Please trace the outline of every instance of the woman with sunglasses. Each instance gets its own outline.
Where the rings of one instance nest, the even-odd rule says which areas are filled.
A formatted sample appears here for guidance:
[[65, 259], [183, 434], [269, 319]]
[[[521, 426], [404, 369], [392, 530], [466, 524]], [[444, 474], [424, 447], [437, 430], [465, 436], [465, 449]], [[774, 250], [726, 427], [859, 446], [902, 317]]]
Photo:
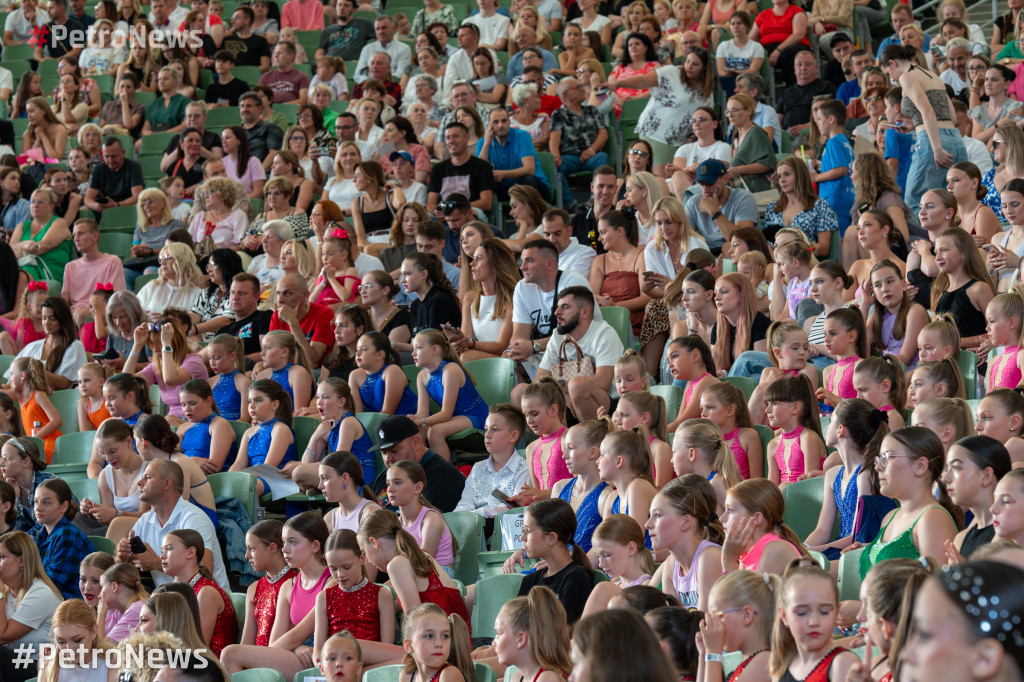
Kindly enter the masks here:
[[228, 324], [235, 318], [229, 306], [229, 289], [234, 276], [244, 271], [241, 258], [235, 250], [220, 248], [214, 250], [207, 261], [206, 268], [209, 282], [200, 294], [191, 310], [192, 317], [196, 332], [202, 335], [204, 341], [209, 341], [220, 329]]
[[[651, 173], [653, 154], [650, 143], [641, 139], [633, 142], [626, 150], [623, 162], [624, 176], [618, 180], [616, 195], [616, 204], [626, 198], [626, 182], [631, 175], [641, 172]], [[662, 178], [657, 178], [663, 196], [667, 196], [670, 192], [666, 181]]]

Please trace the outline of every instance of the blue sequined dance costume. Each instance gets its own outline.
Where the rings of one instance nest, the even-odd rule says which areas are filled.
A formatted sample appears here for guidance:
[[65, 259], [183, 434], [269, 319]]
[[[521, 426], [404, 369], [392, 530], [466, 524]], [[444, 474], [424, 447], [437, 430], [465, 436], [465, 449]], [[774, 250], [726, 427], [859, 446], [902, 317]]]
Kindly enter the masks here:
[[[356, 456], [362, 466], [363, 472], [363, 480], [372, 482], [376, 477], [376, 454], [370, 451], [373, 444], [365, 428], [364, 433], [352, 443], [350, 451]], [[341, 426], [344, 420], [355, 416], [350, 412], [346, 412], [327, 436], [328, 452], [334, 452], [338, 450], [338, 444]]]
[[294, 393], [289, 381], [289, 371], [295, 365], [289, 361], [284, 368], [273, 370], [270, 379], [278, 383], [288, 394], [291, 400], [293, 410], [298, 409], [295, 403]]
[[[606, 482], [600, 482], [593, 490], [588, 493], [576, 511], [577, 527], [573, 542], [586, 552], [590, 551], [592, 544], [592, 535], [595, 528], [602, 521], [598, 506], [598, 502], [602, 493], [608, 485]], [[568, 481], [559, 494], [559, 498], [571, 503], [572, 492], [579, 477], [574, 477]]]
[[[269, 452], [273, 427], [278, 423], [279, 419], [275, 418], [270, 421], [259, 425], [257, 432], [250, 437], [248, 444], [248, 452], [249, 466], [253, 467], [263, 465]], [[296, 446], [294, 438], [294, 430], [289, 426], [293, 439], [282, 459], [276, 466], [279, 470], [286, 464], [296, 459]]]
[[[209, 459], [212, 441], [212, 437], [210, 433], [210, 426], [217, 415], [212, 413], [207, 418], [195, 423], [185, 433], [182, 439], [181, 446], [183, 453], [189, 457]], [[226, 471], [234, 461], [237, 443], [233, 443], [222, 471]]]
[[840, 518], [840, 524], [839, 539], [852, 535], [858, 499], [858, 483], [857, 478], [863, 465], [859, 463], [847, 485], [845, 491], [842, 490], [842, 481], [846, 466], [841, 466], [833, 484], [833, 494]]
[[241, 411], [242, 397], [235, 384], [235, 377], [238, 373], [237, 369], [228, 373], [220, 375], [217, 383], [213, 386], [212, 391], [215, 403], [221, 416], [230, 421], [240, 419]]
[[[379, 413], [383, 411], [386, 388], [382, 375], [389, 365], [385, 364], [375, 373], [367, 373], [366, 378], [360, 386], [359, 391], [364, 411]], [[417, 397], [406, 383], [399, 405], [394, 414], [415, 414], [418, 409]]]
[[[481, 397], [466, 373], [465, 383], [457, 395], [453, 417], [464, 416], [470, 420], [473, 428], [482, 430], [489, 411], [487, 405]], [[432, 399], [440, 405], [443, 404], [444, 389], [442, 383], [442, 374], [449, 361], [442, 360], [438, 368], [430, 373], [430, 377], [426, 386], [428, 392]]]
[[140, 419], [145, 413], [140, 409], [138, 412], [131, 416], [122, 420], [130, 426], [135, 427]]
[[[612, 514], [620, 514], [620, 499], [617, 495], [613, 501], [611, 510]], [[652, 547], [648, 529], [644, 528], [644, 539], [646, 548], [650, 550]], [[623, 513], [629, 515], [628, 501]]]

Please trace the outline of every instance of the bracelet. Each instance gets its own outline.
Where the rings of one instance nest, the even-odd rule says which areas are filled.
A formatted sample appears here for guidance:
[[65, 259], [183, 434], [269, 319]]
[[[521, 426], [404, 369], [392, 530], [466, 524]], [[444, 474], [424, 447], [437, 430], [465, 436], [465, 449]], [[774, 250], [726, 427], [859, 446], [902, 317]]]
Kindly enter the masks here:
[[716, 653], [705, 653], [705, 662], [716, 662], [720, 664], [723, 662], [723, 655]]

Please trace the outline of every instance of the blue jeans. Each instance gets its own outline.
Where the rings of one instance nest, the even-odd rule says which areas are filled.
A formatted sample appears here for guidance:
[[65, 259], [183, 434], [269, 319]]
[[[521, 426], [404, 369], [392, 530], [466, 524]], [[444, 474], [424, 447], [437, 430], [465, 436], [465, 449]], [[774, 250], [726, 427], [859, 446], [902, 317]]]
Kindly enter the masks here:
[[[760, 377], [763, 370], [772, 366], [768, 352], [752, 351], [747, 351], [740, 354], [729, 371], [728, 375], [734, 377], [748, 377], [757, 381]], [[808, 361], [820, 370], [836, 362], [823, 356], [818, 356]]]
[[[582, 171], [593, 171], [603, 165], [611, 165], [608, 155], [603, 150], [595, 154], [585, 162], [581, 161], [580, 155], [574, 155], [566, 154], [561, 157], [561, 165], [558, 169], [561, 176], [561, 180], [563, 189], [563, 203], [567, 206], [574, 204], [573, 196], [568, 181], [568, 177], [570, 174]], [[548, 180], [554, 181], [554, 178]]]
[[[944, 188], [947, 169], [936, 165], [931, 145], [926, 132], [922, 129], [916, 133], [916, 139], [907, 176], [905, 198], [909, 207], [917, 206], [924, 193], [934, 188]], [[969, 160], [962, 136], [956, 128], [939, 127], [939, 135], [942, 148], [953, 157], [952, 164]]]

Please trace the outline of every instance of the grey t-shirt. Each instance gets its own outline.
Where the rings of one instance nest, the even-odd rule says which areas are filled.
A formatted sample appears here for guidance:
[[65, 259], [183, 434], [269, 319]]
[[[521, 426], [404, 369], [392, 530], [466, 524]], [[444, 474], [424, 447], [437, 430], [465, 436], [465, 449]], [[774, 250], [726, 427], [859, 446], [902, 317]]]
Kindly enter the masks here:
[[[712, 249], [721, 249], [724, 244], [724, 238], [719, 229], [709, 215], [698, 209], [702, 196], [699, 192], [687, 198], [685, 206], [687, 217], [691, 225], [698, 230]], [[759, 216], [757, 203], [752, 193], [742, 188], [732, 188], [727, 203], [721, 207], [722, 213], [734, 224], [740, 221], [748, 220], [757, 225]]]

